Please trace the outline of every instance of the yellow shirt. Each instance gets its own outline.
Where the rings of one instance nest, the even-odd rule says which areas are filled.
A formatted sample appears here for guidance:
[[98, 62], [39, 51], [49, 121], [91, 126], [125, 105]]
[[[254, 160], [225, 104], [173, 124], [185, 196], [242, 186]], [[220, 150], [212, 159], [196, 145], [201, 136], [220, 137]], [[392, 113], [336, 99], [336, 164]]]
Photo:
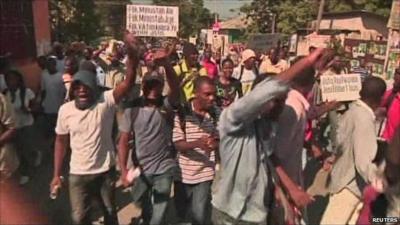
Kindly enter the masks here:
[[279, 60], [279, 62], [275, 65], [272, 64], [270, 59], [269, 58], [265, 58], [262, 62], [260, 66], [260, 74], [265, 73], [271, 73], [278, 74], [288, 69], [289, 68], [289, 64], [284, 60]]
[[194, 97], [194, 82], [193, 82], [196, 77], [196, 72], [200, 76], [207, 76], [207, 72], [205, 68], [201, 67], [197, 72], [197, 68], [192, 68], [189, 70], [185, 60], [182, 60], [180, 64], [179, 64], [173, 67], [177, 75], [180, 79], [181, 80], [188, 79], [188, 80], [182, 88], [184, 96], [182, 96], [184, 101], [187, 101]]

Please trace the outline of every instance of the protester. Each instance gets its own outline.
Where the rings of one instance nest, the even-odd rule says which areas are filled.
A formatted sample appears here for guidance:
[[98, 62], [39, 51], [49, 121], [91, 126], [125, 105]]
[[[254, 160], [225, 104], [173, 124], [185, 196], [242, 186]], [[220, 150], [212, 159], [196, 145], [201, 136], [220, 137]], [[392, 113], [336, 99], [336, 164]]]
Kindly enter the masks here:
[[175, 71], [180, 80], [180, 85], [182, 89], [183, 93], [181, 94], [181, 98], [183, 102], [187, 102], [194, 96], [193, 87], [194, 86], [193, 81], [195, 79], [199, 76], [207, 76], [207, 72], [198, 62], [199, 53], [194, 45], [190, 43], [186, 43], [183, 47], [183, 59], [174, 68]]
[[186, 212], [189, 212], [191, 216], [191, 223], [195, 225], [206, 224], [210, 224], [211, 200], [211, 185], [215, 175], [215, 169], [216, 153], [218, 146], [218, 139], [217, 122], [219, 115], [219, 110], [214, 108], [216, 89], [213, 80], [208, 77], [200, 77], [195, 80], [194, 86], [195, 92], [195, 96], [188, 104], [186, 110], [175, 117], [175, 123], [173, 135], [174, 145], [178, 152], [178, 160], [182, 175], [180, 182], [176, 182], [176, 203], [177, 211], [181, 218], [185, 217]]
[[316, 63], [323, 52], [320, 48], [307, 58], [300, 61], [288, 70], [278, 75], [274, 78], [268, 78], [261, 82], [250, 92], [224, 110], [220, 118], [220, 144], [219, 149], [221, 160], [221, 179], [214, 184], [218, 188], [213, 195], [212, 202], [214, 208], [212, 217], [215, 224], [259, 224], [266, 223], [273, 201], [273, 187], [271, 174], [276, 172], [269, 162], [269, 157], [272, 156], [275, 163], [276, 171], [282, 182], [294, 202], [299, 206], [303, 206], [313, 200], [288, 178], [273, 155], [273, 123], [283, 108], [288, 88], [286, 83], [293, 79], [306, 68]]
[[277, 136], [276, 151], [276, 155], [280, 161], [285, 171], [296, 184], [304, 188], [303, 182], [302, 167], [304, 162], [302, 158], [303, 154], [303, 149], [305, 138], [305, 133], [308, 119], [313, 109], [306, 98], [312, 89], [315, 79], [315, 70], [312, 68], [307, 68], [292, 80], [291, 90], [289, 92], [286, 100], [285, 107], [279, 119]]
[[43, 134], [45, 138], [49, 138], [50, 142], [53, 142], [54, 138], [54, 129], [56, 125], [57, 118], [57, 114], [60, 107], [64, 101], [66, 91], [64, 86], [61, 72], [57, 70], [55, 57], [51, 56], [47, 58], [46, 70], [44, 70], [42, 74], [40, 91], [41, 93], [41, 104], [43, 108], [44, 118], [42, 118]]
[[231, 59], [227, 58], [222, 63], [222, 71], [216, 82], [216, 87], [217, 105], [224, 108], [230, 105], [234, 100], [243, 96], [242, 89], [242, 87], [240, 81], [232, 77], [234, 67], [234, 63]]
[[120, 61], [123, 59], [123, 55], [121, 51], [117, 48], [114, 48], [112, 53], [110, 55], [110, 64], [105, 68], [105, 87], [110, 88], [108, 89], [113, 89], [120, 83], [124, 80], [124, 76], [126, 72], [123, 63]]
[[69, 183], [70, 200], [72, 209], [72, 219], [74, 224], [91, 224], [91, 200], [98, 197], [104, 214], [104, 223], [107, 225], [118, 224], [118, 220], [115, 205], [115, 170], [114, 147], [112, 137], [113, 118], [115, 115], [116, 106], [125, 96], [133, 85], [135, 80], [138, 61], [138, 57], [135, 45], [135, 39], [132, 34], [126, 33], [125, 39], [128, 50], [127, 72], [126, 79], [119, 84], [115, 89], [99, 93], [97, 87], [95, 74], [88, 71], [79, 71], [75, 75], [71, 88], [74, 97], [73, 101], [67, 103], [62, 106], [59, 113], [56, 130], [57, 135], [55, 144], [54, 175], [50, 185], [52, 192], [63, 185], [61, 179], [63, 161], [69, 144], [71, 148], [71, 153]]
[[381, 224], [388, 224], [392, 225], [397, 224], [395, 221], [400, 214], [400, 142], [400, 129], [398, 128], [393, 137], [386, 152], [384, 153], [385, 163], [383, 174], [373, 183], [364, 189], [363, 194], [363, 208], [357, 221], [357, 225], [370, 225], [374, 223], [372, 218], [389, 218], [393, 220]]
[[377, 138], [375, 132], [375, 117], [374, 110], [379, 107], [382, 97], [386, 89], [386, 84], [382, 79], [375, 77], [368, 77], [363, 83], [360, 93], [361, 99], [350, 104], [349, 108], [341, 118], [338, 129], [336, 159], [330, 174], [329, 190], [330, 194], [329, 203], [325, 212], [322, 218], [321, 224], [354, 224], [357, 218], [359, 209], [361, 205], [360, 199], [362, 191], [366, 184], [372, 183], [376, 178], [377, 167], [373, 162], [377, 152]]
[[390, 141], [392, 138], [396, 129], [400, 126], [400, 118], [399, 114], [400, 110], [400, 97], [399, 93], [400, 89], [400, 68], [396, 68], [394, 76], [393, 81], [393, 88], [387, 91], [384, 96], [383, 106], [387, 111], [387, 118], [385, 128], [382, 136], [386, 141]]
[[35, 159], [40, 153], [36, 152], [34, 148], [38, 146], [35, 143], [35, 132], [33, 127], [34, 119], [30, 111], [30, 106], [34, 104], [35, 95], [31, 89], [25, 87], [25, 85], [22, 74], [15, 70], [6, 71], [6, 83], [8, 88], [4, 92], [5, 97], [6, 95], [8, 101], [12, 103], [14, 109], [16, 134], [14, 143], [19, 157], [20, 163], [19, 171], [21, 176], [20, 179], [20, 184], [22, 185], [27, 183], [32, 175], [31, 170], [34, 165]]
[[212, 56], [212, 53], [211, 48], [207, 48], [209, 49], [206, 49], [203, 56], [205, 56], [204, 57], [201, 63], [204, 68], [206, 69], [208, 76], [212, 79], [216, 79], [218, 75], [218, 67], [216, 63], [211, 60]]
[[3, 94], [0, 93], [0, 183], [7, 179], [11, 178], [19, 167], [19, 160], [15, 150], [12, 145], [12, 140], [15, 136], [16, 132], [14, 117], [13, 111], [13, 107]]
[[134, 147], [132, 151], [132, 160], [135, 167], [140, 168], [142, 175], [135, 182], [132, 188], [132, 192], [133, 202], [141, 207], [142, 213], [143, 224], [166, 224], [165, 219], [170, 200], [171, 186], [177, 173], [178, 167], [173, 152], [172, 134], [174, 111], [179, 106], [179, 93], [180, 91], [178, 78], [172, 68], [167, 54], [158, 52], [154, 56], [154, 61], [155, 65], [164, 67], [166, 71], [167, 82], [171, 88], [165, 99], [162, 94], [164, 83], [163, 77], [158, 74], [147, 74], [143, 79], [143, 96], [131, 103], [130, 108], [126, 109], [121, 123], [119, 127], [121, 132], [118, 155], [121, 172], [121, 179], [124, 186], [130, 185], [127, 175], [130, 169], [127, 164], [130, 147], [129, 141], [134, 137]]
[[64, 52], [64, 48], [63, 48], [62, 44], [55, 42], [57, 43], [54, 43], [52, 51], [53, 56], [55, 56], [56, 62], [56, 67], [57, 71], [61, 72], [62, 73], [64, 72], [65, 58]]
[[3, 92], [7, 87], [5, 81], [4, 74], [6, 71], [10, 70], [11, 66], [11, 63], [9, 59], [9, 56], [5, 55], [6, 56], [0, 56], [0, 92]]
[[265, 57], [262, 62], [260, 66], [260, 72], [261, 74], [266, 73], [271, 73], [278, 74], [288, 69], [289, 67], [289, 65], [286, 60], [280, 58], [279, 56], [280, 50], [277, 48], [272, 48], [269, 52], [268, 57]]
[[67, 58], [66, 56], [65, 62], [64, 73], [62, 77], [64, 84], [66, 92], [65, 101], [69, 101], [70, 99], [70, 87], [73, 80], [73, 75], [77, 72], [79, 68], [78, 61], [74, 56], [68, 56]]
[[245, 49], [241, 54], [241, 64], [237, 67], [234, 69], [232, 77], [238, 80], [242, 83], [242, 89], [243, 95], [246, 95], [252, 88], [253, 83], [254, 81], [258, 76], [258, 71], [255, 65], [256, 55], [254, 51], [249, 49]]

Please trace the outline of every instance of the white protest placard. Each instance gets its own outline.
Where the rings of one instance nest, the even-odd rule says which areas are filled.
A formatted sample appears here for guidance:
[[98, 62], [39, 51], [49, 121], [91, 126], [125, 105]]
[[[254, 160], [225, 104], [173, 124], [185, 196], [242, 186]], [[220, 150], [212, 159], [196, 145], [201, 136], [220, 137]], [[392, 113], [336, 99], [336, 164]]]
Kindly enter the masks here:
[[359, 93], [361, 89], [361, 78], [359, 74], [342, 74], [344, 75], [325, 76], [321, 76], [321, 85], [322, 97], [323, 101], [334, 101], [332, 100], [341, 101], [351, 101], [359, 99], [360, 97]]
[[128, 31], [134, 32], [136, 36], [167, 37], [176, 37], [179, 29], [179, 8], [177, 7], [162, 6], [146, 5], [131, 5], [127, 5], [127, 18], [126, 27]]
[[248, 45], [247, 46], [248, 48], [258, 52], [266, 53], [266, 51], [272, 48], [277, 47], [280, 40], [281, 35], [279, 34], [254, 34], [249, 37]]

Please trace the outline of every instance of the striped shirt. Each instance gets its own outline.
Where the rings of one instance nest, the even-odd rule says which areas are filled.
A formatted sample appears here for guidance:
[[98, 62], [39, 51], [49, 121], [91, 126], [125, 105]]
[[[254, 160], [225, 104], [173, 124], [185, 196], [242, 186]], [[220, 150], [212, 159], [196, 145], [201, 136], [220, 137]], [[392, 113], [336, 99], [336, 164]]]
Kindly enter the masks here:
[[[182, 175], [182, 182], [186, 184], [195, 184], [207, 181], [210, 181], [214, 179], [215, 171], [215, 152], [208, 153], [199, 148], [192, 149], [194, 150], [183, 152], [178, 152], [178, 160]], [[208, 135], [217, 136], [218, 132], [216, 122], [209, 114], [201, 121], [197, 116], [192, 114], [184, 116], [185, 123], [184, 132], [182, 129], [179, 116], [175, 116], [173, 135], [173, 142], [181, 141], [192, 142], [204, 136]], [[216, 118], [219, 118], [220, 112], [217, 112]]]

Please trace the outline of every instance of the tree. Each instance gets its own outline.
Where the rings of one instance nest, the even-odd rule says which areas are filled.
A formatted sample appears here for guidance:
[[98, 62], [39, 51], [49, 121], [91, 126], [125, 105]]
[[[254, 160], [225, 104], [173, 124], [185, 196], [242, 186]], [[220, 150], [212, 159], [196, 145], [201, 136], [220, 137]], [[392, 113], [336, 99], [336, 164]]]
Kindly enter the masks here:
[[244, 13], [246, 16], [248, 20], [253, 21], [248, 25], [247, 32], [248, 33], [266, 33], [271, 32], [272, 28], [273, 4], [271, 4], [275, 1], [267, 0], [269, 1], [261, 0], [252, 0], [254, 1], [250, 4], [246, 4], [240, 8], [240, 12]]
[[97, 38], [102, 35], [103, 31], [103, 27], [101, 27], [99, 22], [99, 18], [95, 11], [95, 5], [93, 0], [50, 0], [50, 11], [52, 32], [53, 40], [61, 42], [65, 42], [82, 41], [89, 43]]
[[[295, 32], [299, 28], [306, 28], [311, 21], [316, 19], [319, 2], [319, 0], [253, 0], [251, 4], [246, 4], [240, 8], [240, 12], [244, 14], [254, 22], [249, 26], [247, 30], [248, 33], [266, 33], [271, 32], [272, 24], [272, 15], [276, 15], [276, 27], [278, 32], [288, 34]], [[389, 16], [391, 7], [392, 0], [328, 0], [325, 6], [325, 12], [342, 12], [358, 10], [363, 10], [375, 13], [387, 17]]]
[[116, 39], [121, 40], [123, 39], [123, 36], [126, 25], [126, 5], [132, 2], [129, 0], [115, 0], [111, 1], [103, 0], [95, 0], [96, 8], [96, 13], [100, 19], [100, 26], [104, 28], [104, 36], [110, 36]]
[[212, 15], [208, 9], [204, 8], [204, 4], [203, 0], [153, 0], [153, 4], [158, 5], [175, 6], [179, 6], [179, 24], [180, 28], [179, 30], [180, 36], [186, 38], [192, 35], [198, 34], [199, 30], [203, 28], [207, 28], [211, 27], [213, 19]]

